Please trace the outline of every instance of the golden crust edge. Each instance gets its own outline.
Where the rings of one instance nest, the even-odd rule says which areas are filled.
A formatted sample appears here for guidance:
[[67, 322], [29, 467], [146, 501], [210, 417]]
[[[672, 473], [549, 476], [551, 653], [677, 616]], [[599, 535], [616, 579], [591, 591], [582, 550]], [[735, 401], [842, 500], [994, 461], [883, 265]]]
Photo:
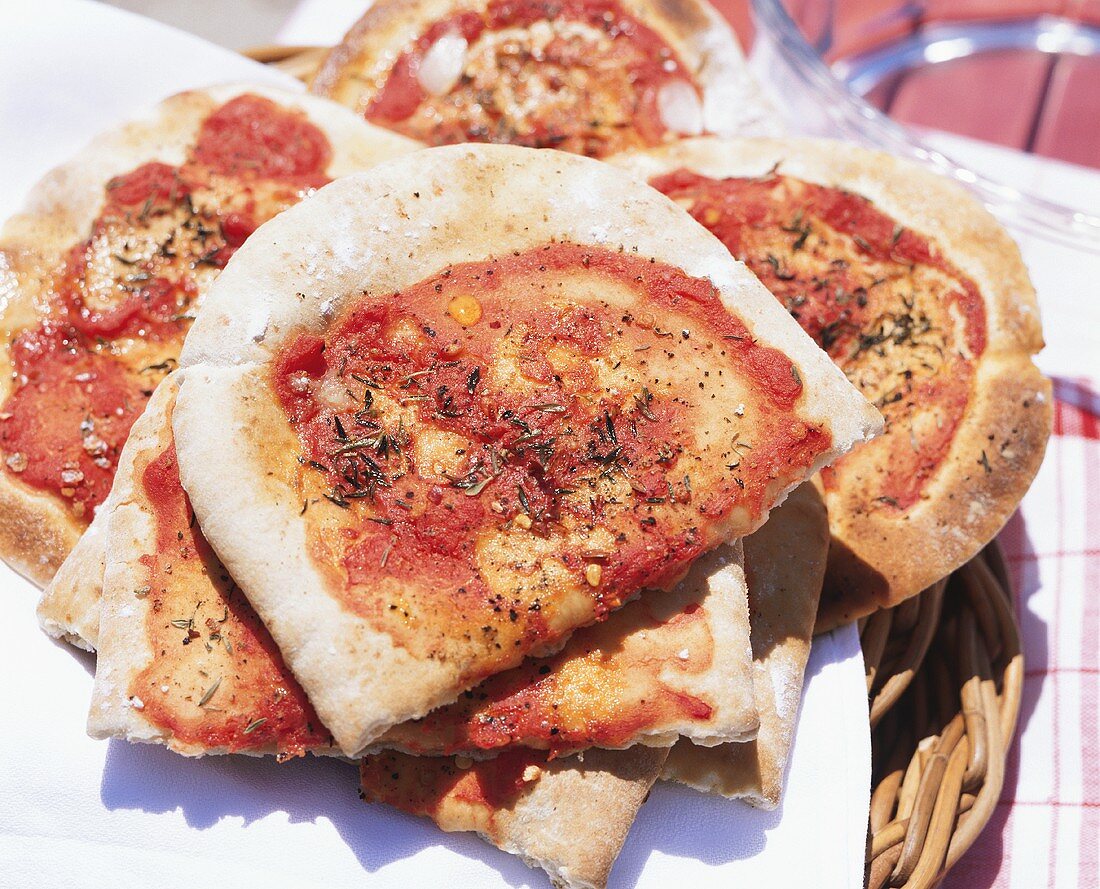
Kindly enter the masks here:
[[[865, 516], [859, 523], [849, 520], [845, 508], [832, 509], [835, 554], [848, 547], [858, 560], [900, 550], [906, 554], [887, 578], [890, 592], [843, 603], [827, 594], [823, 598], [816, 631], [821, 633], [916, 595], [967, 562], [1001, 531], [1032, 484], [1044, 457], [1052, 426], [1052, 384], [1025, 355], [980, 362], [979, 374], [983, 384], [963, 426], [957, 431], [949, 451], [935, 478], [935, 489], [951, 492], [967, 487], [966, 501], [952, 493], [936, 498], [936, 508], [915, 506], [903, 521], [891, 520], [876, 512]], [[1008, 439], [1018, 442], [1019, 459], [1007, 461], [998, 447]], [[1024, 412], [1006, 413], [1004, 402], [1009, 396], [1015, 404], [1032, 403]], [[843, 492], [827, 492], [825, 500], [834, 508], [846, 500]], [[988, 507], [972, 512], [972, 505], [989, 500]], [[857, 540], [851, 529], [862, 524], [864, 529]], [[987, 472], [980, 461], [983, 452], [992, 470]], [[1011, 462], [1011, 471], [1004, 471], [1004, 463]]]

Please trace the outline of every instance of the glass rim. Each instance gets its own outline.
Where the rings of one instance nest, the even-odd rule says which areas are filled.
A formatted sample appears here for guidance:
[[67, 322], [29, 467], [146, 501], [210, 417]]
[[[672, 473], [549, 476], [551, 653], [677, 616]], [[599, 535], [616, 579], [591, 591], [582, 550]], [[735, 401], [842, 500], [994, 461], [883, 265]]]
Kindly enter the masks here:
[[912, 130], [892, 120], [874, 107], [835, 74], [807, 40], [780, 0], [750, 0], [758, 39], [764, 37], [775, 51], [773, 61], [785, 66], [789, 74], [824, 102], [830, 124], [840, 137], [897, 155], [914, 159], [969, 188], [1005, 225], [1048, 239], [1100, 253], [1100, 214], [1060, 203], [983, 175], [953, 160]]

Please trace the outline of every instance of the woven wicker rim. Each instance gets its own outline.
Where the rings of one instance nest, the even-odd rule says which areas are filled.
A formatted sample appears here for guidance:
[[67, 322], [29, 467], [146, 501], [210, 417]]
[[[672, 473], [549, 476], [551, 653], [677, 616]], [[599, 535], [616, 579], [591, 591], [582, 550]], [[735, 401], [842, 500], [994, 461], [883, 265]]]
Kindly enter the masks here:
[[[967, 564], [913, 598], [860, 621], [861, 642], [866, 667], [872, 734], [872, 790], [867, 857], [868, 888], [933, 889], [972, 844], [991, 817], [1003, 786], [1006, 758], [1014, 736], [1023, 683], [1023, 660], [1007, 571], [996, 541]], [[243, 54], [308, 82], [329, 49], [315, 46], [260, 46]]]
[[1023, 683], [1023, 659], [1007, 573], [998, 544], [994, 543], [956, 572], [911, 600], [868, 618], [861, 627], [871, 711], [873, 772], [868, 859], [868, 886], [873, 889], [890, 886], [923, 889], [935, 886], [973, 843], [992, 815], [1003, 787], [1006, 758], [1015, 733]]

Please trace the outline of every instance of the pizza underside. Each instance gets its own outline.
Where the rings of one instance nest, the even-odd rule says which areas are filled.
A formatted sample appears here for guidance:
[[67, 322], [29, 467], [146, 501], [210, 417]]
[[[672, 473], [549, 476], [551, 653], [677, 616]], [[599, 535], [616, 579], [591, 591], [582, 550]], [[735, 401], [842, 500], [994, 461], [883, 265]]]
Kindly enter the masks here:
[[679, 741], [671, 750], [661, 777], [705, 791], [745, 800], [761, 808], [774, 809], [780, 801], [791, 743], [794, 736], [803, 681], [829, 549], [829, 528], [824, 502], [814, 487], [808, 483], [795, 490], [760, 530], [744, 540], [754, 666], [754, 691], [761, 725], [756, 739], [745, 743], [720, 745], [707, 748]]
[[380, 753], [362, 759], [360, 771], [361, 791], [366, 801], [385, 803], [412, 814], [429, 817], [445, 831], [476, 832], [488, 842], [523, 859], [528, 865], [544, 869], [555, 885], [578, 889], [595, 889], [605, 886], [612, 866], [639, 811], [669, 754], [667, 748], [636, 747], [621, 752], [593, 749], [579, 755], [547, 762], [538, 752], [515, 751], [489, 761], [471, 761], [458, 758], [422, 758], [399, 753]]

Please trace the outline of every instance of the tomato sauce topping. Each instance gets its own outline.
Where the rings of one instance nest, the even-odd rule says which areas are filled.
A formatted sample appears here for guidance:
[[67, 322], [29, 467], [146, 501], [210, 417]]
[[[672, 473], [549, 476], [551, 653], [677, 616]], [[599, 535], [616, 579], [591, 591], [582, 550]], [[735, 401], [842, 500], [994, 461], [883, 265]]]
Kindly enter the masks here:
[[[661, 109], [661, 88], [672, 83], [681, 94], [680, 102], [701, 103], [698, 84], [666, 41], [613, 0], [492, 0], [483, 12], [465, 11], [430, 26], [397, 59], [366, 109], [367, 119], [433, 145], [473, 141], [503, 142], [534, 147], [547, 147], [600, 157], [633, 147], [658, 144], [669, 133]], [[466, 49], [453, 76], [425, 73], [425, 67], [440, 67], [429, 57], [442, 37], [465, 40]]]
[[801, 422], [795, 409], [803, 388], [797, 371], [781, 353], [754, 341], [741, 321], [726, 309], [711, 282], [632, 254], [556, 243], [494, 260], [451, 267], [397, 294], [362, 294], [332, 321], [324, 339], [306, 332], [290, 339], [273, 361], [273, 387], [301, 441], [299, 483], [317, 565], [331, 577], [332, 594], [418, 655], [468, 666], [471, 682], [511, 665], [580, 625], [600, 619], [645, 587], [669, 588], [697, 556], [737, 531], [753, 528], [775, 494], [798, 479], [831, 442], [827, 430]]
[[308, 187], [319, 187], [327, 183], [324, 173], [331, 160], [332, 150], [326, 136], [303, 115], [286, 112], [272, 113], [274, 105], [271, 101], [254, 95], [244, 95], [220, 107], [204, 123], [192, 154], [195, 164], [223, 175], [297, 182]]
[[862, 196], [772, 173], [758, 178], [711, 179], [682, 169], [654, 179], [651, 184], [682, 204], [752, 270], [885, 417], [886, 434], [823, 471], [826, 487], [835, 488], [850, 466], [870, 488], [868, 508], [902, 513], [920, 500], [925, 486], [941, 466], [971, 397], [976, 363], [986, 347], [986, 319], [983, 301], [975, 283], [946, 260], [931, 240], [897, 223]]
[[90, 509], [102, 501], [110, 489], [118, 456], [132, 425], [149, 395], [139, 379], [127, 371], [126, 366], [111, 356], [91, 351], [78, 331], [64, 324], [45, 322], [39, 327], [21, 332], [11, 344], [11, 359], [17, 386], [0, 413], [0, 448], [4, 450], [6, 471], [34, 489], [54, 491], [70, 503], [73, 516], [90, 519]]
[[324, 182], [331, 151], [326, 136], [298, 111], [285, 109], [265, 98], [246, 94], [227, 102], [207, 117], [185, 162], [179, 166], [152, 161], [111, 179], [104, 186], [102, 206], [85, 239], [66, 250], [48, 285], [38, 326], [18, 332], [12, 346], [13, 391], [0, 409], [0, 444], [7, 473], [27, 485], [61, 499], [77, 519], [85, 522], [110, 489], [118, 454], [130, 427], [160, 378], [172, 367], [202, 294], [239, 246], [258, 225]]
[[133, 594], [150, 601], [145, 631], [154, 659], [130, 683], [131, 702], [153, 724], [171, 733], [176, 742], [208, 749], [223, 748], [231, 752], [275, 748], [284, 757], [297, 755], [332, 742], [305, 694], [289, 672], [271, 636], [215, 556], [195, 523], [189, 501], [181, 486], [174, 445], [170, 445], [146, 465], [140, 480], [156, 526], [156, 550], [141, 559], [148, 570], [148, 584]]
[[559, 654], [547, 658], [529, 659], [510, 671], [492, 676], [450, 705], [435, 710], [422, 719], [395, 727], [383, 739], [386, 743], [414, 753], [438, 755], [493, 750], [519, 746], [550, 750], [555, 756], [592, 747], [627, 747], [645, 733], [668, 730], [686, 721], [696, 722], [710, 720], [714, 708], [702, 698], [678, 690], [666, 681], [668, 674], [698, 675], [711, 665], [714, 642], [707, 625], [705, 610], [696, 602], [672, 616], [654, 614], [645, 599], [628, 604], [613, 620], [577, 631]]

